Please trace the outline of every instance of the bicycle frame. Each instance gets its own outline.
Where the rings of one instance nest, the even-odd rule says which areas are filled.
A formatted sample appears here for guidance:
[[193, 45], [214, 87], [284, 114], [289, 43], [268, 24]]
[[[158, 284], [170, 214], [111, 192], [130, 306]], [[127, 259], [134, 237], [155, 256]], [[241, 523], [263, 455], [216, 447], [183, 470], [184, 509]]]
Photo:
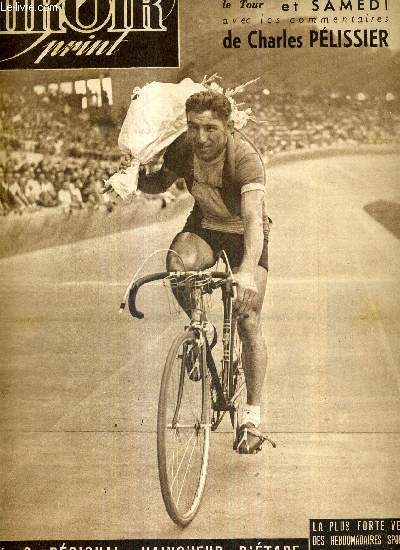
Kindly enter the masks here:
[[233, 382], [234, 365], [232, 359], [232, 333], [235, 321], [233, 314], [233, 287], [228, 285], [222, 288], [222, 298], [224, 310], [223, 325], [223, 349], [221, 377], [218, 374], [214, 359], [208, 342], [206, 342], [206, 354], [207, 366], [210, 373], [213, 389], [216, 395], [213, 401], [213, 410], [222, 414], [218, 415], [212, 425], [212, 432], [217, 429], [227, 411], [233, 413], [235, 410], [236, 402], [245, 387], [244, 382], [239, 388], [235, 388]]
[[206, 361], [213, 389], [216, 395], [213, 401], [213, 410], [221, 413], [212, 425], [212, 430], [215, 431], [221, 422], [226, 412], [234, 410], [236, 400], [244, 389], [244, 385], [237, 389], [234, 394], [231, 385], [231, 370], [233, 366], [231, 362], [231, 336], [233, 328], [233, 279], [227, 272], [215, 272], [190, 271], [186, 272], [159, 272], [144, 277], [135, 282], [129, 293], [129, 310], [134, 318], [143, 319], [145, 315], [136, 308], [136, 299], [139, 288], [146, 283], [167, 278], [179, 280], [189, 277], [207, 277], [211, 279], [220, 279], [220, 283], [213, 283], [211, 290], [201, 290], [203, 295], [221, 287], [222, 292], [223, 312], [223, 332], [222, 336], [223, 350], [221, 376], [220, 378], [209, 343], [205, 335], [205, 331], [208, 321], [206, 312], [202, 303], [197, 305], [187, 330], [195, 333], [197, 337], [204, 338], [206, 349]]
[[[228, 411], [234, 431], [234, 450], [241, 404], [238, 398], [246, 386], [241, 365], [241, 347], [237, 332], [236, 320], [233, 314], [234, 284], [231, 271], [220, 272], [160, 272], [139, 279], [129, 287], [129, 310], [133, 317], [143, 319], [144, 315], [136, 308], [136, 299], [139, 288], [144, 284], [169, 277], [174, 295], [190, 315], [190, 322], [173, 340], [166, 359], [160, 386], [157, 419], [157, 449], [158, 469], [161, 492], [167, 512], [173, 521], [183, 527], [190, 523], [198, 511], [205, 486], [208, 466], [211, 431], [215, 431]], [[207, 316], [207, 295], [217, 289], [221, 287], [223, 308], [222, 345], [219, 349], [218, 358], [222, 363], [217, 367], [212, 352], [216, 339], [209, 343], [207, 333], [210, 323]], [[180, 300], [179, 291], [184, 293], [185, 300]]]

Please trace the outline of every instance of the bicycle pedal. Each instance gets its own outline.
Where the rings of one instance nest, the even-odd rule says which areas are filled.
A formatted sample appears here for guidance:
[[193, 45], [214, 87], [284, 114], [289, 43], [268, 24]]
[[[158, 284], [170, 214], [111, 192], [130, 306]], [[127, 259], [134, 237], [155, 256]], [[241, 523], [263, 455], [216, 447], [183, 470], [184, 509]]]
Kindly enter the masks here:
[[[232, 448], [240, 454], [256, 454], [262, 450], [262, 446], [266, 441], [271, 444], [272, 448], [276, 448], [276, 444], [271, 439], [260, 432], [255, 434], [255, 429], [250, 425], [245, 425], [238, 429], [237, 432], [236, 437]], [[249, 435], [255, 438], [259, 438], [257, 442], [256, 439], [250, 447], [249, 440]]]

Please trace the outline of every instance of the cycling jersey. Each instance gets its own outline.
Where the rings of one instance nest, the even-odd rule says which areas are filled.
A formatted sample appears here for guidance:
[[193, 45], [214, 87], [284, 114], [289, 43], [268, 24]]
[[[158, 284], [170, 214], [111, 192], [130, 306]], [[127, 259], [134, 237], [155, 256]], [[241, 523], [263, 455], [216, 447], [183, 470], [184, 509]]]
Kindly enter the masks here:
[[[215, 231], [243, 234], [245, 229], [240, 215], [241, 209], [241, 195], [246, 192], [254, 190], [260, 190], [265, 191], [264, 170], [262, 162], [257, 152], [236, 132], [233, 137], [229, 136], [227, 146], [221, 156], [212, 161], [202, 161], [195, 156], [185, 133], [181, 136], [168, 147], [164, 156], [164, 167], [178, 176], [185, 179], [188, 190], [193, 196], [195, 200], [195, 206], [189, 218], [191, 221], [195, 218], [202, 228]], [[264, 199], [263, 210], [264, 236], [268, 237], [270, 221], [266, 213]]]

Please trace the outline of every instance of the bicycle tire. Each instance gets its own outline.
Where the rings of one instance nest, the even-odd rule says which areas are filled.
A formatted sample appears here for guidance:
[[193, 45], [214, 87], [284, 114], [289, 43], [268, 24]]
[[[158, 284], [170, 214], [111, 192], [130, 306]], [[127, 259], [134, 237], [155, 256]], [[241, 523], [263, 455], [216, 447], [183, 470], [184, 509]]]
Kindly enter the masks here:
[[[159, 397], [157, 427], [157, 449], [159, 477], [162, 496], [167, 511], [170, 517], [177, 525], [184, 527], [192, 521], [199, 509], [206, 481], [210, 440], [210, 418], [209, 387], [204, 340], [201, 345], [193, 330], [189, 330], [177, 336], [172, 344], [166, 360], [162, 378]], [[197, 359], [202, 378], [197, 381], [190, 379], [186, 366], [187, 349], [198, 350]], [[187, 463], [185, 471], [180, 473], [184, 462]], [[195, 461], [191, 461], [196, 450]], [[181, 499], [185, 483], [185, 494]], [[178, 487], [182, 480], [182, 487]]]

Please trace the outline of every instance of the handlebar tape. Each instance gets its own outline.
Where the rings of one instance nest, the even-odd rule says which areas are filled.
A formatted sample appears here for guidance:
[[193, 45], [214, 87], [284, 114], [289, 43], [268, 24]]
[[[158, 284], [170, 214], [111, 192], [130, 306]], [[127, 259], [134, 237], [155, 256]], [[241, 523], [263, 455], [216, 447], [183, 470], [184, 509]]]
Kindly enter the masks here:
[[[131, 315], [135, 318], [140, 320], [144, 318], [144, 314], [136, 308], [136, 300], [138, 292], [140, 287], [147, 283], [163, 279], [169, 276], [171, 274], [168, 272], [160, 272], [145, 276], [135, 282], [129, 292], [128, 304]], [[224, 272], [213, 272], [210, 277], [224, 279], [228, 278], [228, 274]]]
[[128, 304], [130, 313], [131, 313], [132, 317], [142, 320], [144, 318], [144, 314], [136, 308], [136, 298], [138, 291], [139, 287], [135, 284], [134, 285], [130, 291], [129, 296]]

